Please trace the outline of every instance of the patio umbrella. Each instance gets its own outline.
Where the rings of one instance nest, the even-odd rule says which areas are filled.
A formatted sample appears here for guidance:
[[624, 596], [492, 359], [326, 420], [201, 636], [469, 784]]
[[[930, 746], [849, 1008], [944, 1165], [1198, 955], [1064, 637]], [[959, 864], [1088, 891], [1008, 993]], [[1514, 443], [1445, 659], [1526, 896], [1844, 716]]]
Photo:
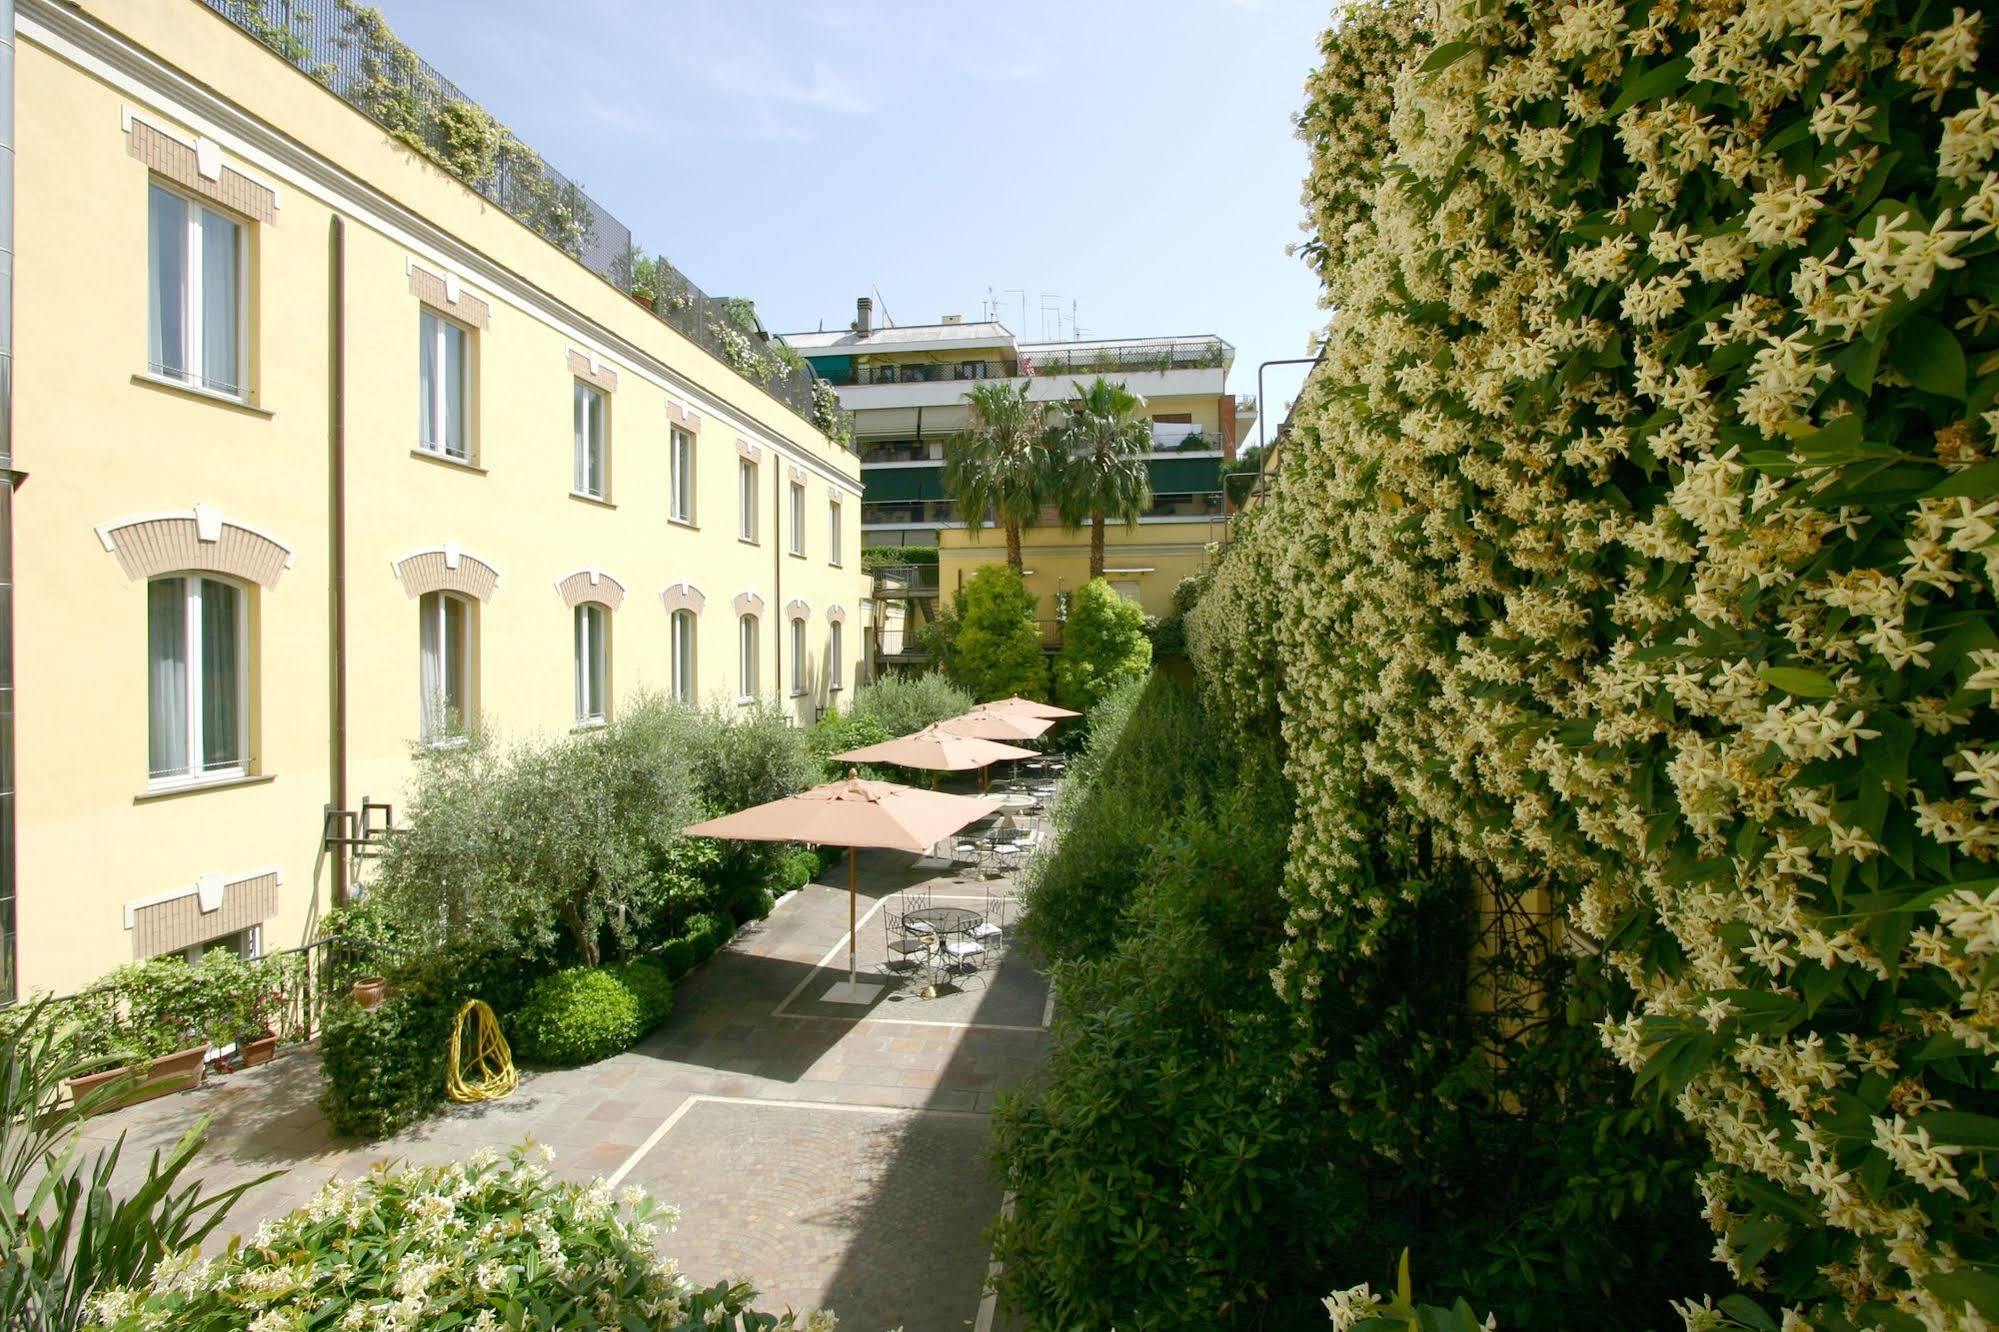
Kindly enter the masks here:
[[955, 735], [1006, 741], [1038, 738], [1055, 724], [1052, 719], [1032, 717], [1020, 713], [975, 709], [962, 715], [937, 723], [936, 728]]
[[962, 771], [980, 769], [983, 787], [986, 766], [999, 761], [1035, 756], [1035, 751], [975, 736], [953, 734], [934, 725], [911, 734], [831, 756], [835, 761], [880, 763], [936, 771]]
[[843, 847], [848, 850], [850, 907], [849, 976], [844, 988], [837, 986], [825, 996], [829, 1002], [867, 1004], [880, 993], [882, 986], [859, 986], [856, 979], [857, 855], [861, 848], [901, 849], [920, 853], [995, 810], [988, 799], [951, 795], [884, 782], [864, 781], [851, 771], [847, 779], [810, 788], [787, 797], [682, 828], [685, 835], [768, 842], [801, 842]]
[[978, 710], [1014, 714], [1056, 720], [1080, 717], [1083, 713], [1053, 705], [1015, 696], [1006, 699], [980, 704]]

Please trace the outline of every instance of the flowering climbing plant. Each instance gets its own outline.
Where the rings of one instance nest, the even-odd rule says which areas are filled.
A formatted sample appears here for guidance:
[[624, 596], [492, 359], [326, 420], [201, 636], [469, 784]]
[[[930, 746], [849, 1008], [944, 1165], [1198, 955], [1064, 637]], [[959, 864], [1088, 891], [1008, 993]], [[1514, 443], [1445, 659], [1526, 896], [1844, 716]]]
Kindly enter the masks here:
[[[1638, 995], [1601, 1033], [1641, 1096], [1661, 1096], [1701, 1134], [1711, 1158], [1699, 1184], [1720, 1260], [1752, 1297], [1684, 1309], [1689, 1326], [1959, 1327], [1999, 1320], [1999, 1235], [1991, 1224], [1999, 1138], [1999, 635], [1994, 622], [1999, 559], [1999, 111], [1984, 13], [1914, 0], [1735, 0], [1717, 4], [1482, 0], [1441, 10], [1428, 30], [1385, 7], [1357, 6], [1328, 40], [1312, 107], [1338, 103], [1355, 128], [1300, 120], [1313, 152], [1307, 247], [1336, 315], [1282, 451], [1281, 481], [1239, 534], [1189, 621], [1190, 651], [1213, 692], [1239, 712], [1279, 712], [1299, 802], [1287, 880], [1292, 936], [1274, 979], [1302, 1010], [1316, 998], [1331, 956], [1363, 955], [1412, 890], [1356, 874], [1356, 785], [1375, 780], [1456, 855], [1507, 881], [1545, 884], [1564, 906], [1569, 945], [1602, 954]], [[1274, 623], [1274, 643], [1244, 647], [1246, 625]]]

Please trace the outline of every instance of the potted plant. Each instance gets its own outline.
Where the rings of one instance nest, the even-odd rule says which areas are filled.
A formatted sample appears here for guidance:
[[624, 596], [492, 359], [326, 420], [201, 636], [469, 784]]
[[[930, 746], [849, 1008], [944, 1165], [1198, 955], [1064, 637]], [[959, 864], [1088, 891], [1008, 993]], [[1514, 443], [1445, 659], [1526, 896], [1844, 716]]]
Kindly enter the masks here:
[[271, 1019], [283, 1009], [286, 999], [283, 989], [277, 983], [267, 983], [252, 971], [246, 991], [245, 1001], [237, 1010], [233, 1040], [236, 1046], [239, 1067], [254, 1067], [270, 1062], [279, 1039]]
[[380, 976], [364, 976], [355, 981], [351, 989], [352, 997], [361, 1009], [371, 1009], [382, 1004], [386, 994], [386, 979]]

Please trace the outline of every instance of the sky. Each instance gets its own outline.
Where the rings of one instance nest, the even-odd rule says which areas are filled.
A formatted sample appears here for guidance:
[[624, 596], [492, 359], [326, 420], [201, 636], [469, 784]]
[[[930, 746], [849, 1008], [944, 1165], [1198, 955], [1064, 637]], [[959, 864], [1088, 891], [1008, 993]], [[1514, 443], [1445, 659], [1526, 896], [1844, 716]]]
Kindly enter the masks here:
[[[939, 0], [736, 0], [729, 2], [382, 0], [379, 8], [401, 37], [624, 223], [647, 252], [662, 253], [711, 295], [752, 297], [773, 332], [846, 327], [862, 294], [899, 324], [995, 315], [1023, 338], [1219, 334], [1237, 347], [1230, 389], [1253, 397], [1259, 361], [1304, 356], [1324, 319], [1313, 278], [1285, 248], [1297, 239], [1305, 154], [1290, 125], [1330, 10], [1327, 0], [1017, 0], [1005, 5]], [[1273, 433], [1305, 367], [1272, 367], [1266, 377]]]

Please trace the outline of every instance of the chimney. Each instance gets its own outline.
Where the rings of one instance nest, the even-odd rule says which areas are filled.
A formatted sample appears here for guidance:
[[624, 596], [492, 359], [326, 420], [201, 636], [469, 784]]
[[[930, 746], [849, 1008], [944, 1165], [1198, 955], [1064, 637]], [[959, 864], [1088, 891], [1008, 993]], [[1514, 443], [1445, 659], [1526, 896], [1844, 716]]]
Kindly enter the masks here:
[[857, 299], [856, 304], [857, 316], [854, 325], [854, 331], [865, 337], [872, 332], [872, 317], [873, 303], [871, 298], [864, 296]]
[[946, 314], [941, 317], [941, 323], [945, 325], [957, 325], [963, 322], [961, 314]]

